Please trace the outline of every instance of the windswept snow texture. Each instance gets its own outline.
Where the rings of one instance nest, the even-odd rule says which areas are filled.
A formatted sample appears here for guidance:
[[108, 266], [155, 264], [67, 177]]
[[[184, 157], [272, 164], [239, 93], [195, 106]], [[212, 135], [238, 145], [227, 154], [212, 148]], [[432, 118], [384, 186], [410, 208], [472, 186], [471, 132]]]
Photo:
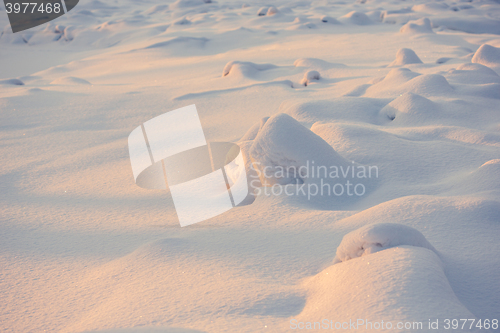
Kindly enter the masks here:
[[[4, 3], [0, 1], [0, 268], [0, 332], [214, 332], [218, 333], [295, 332], [486, 332], [485, 320], [500, 319], [500, 2], [496, 0], [359, 0], [271, 1], [213, 0], [92, 0], [79, 2], [69, 13], [43, 25], [15, 34], [11, 31]], [[243, 201], [236, 207], [211, 219], [181, 229], [170, 190], [144, 190], [135, 184], [127, 147], [129, 133], [152, 118], [191, 104], [196, 104], [206, 141], [238, 143], [243, 156], [224, 167], [227, 182], [250, 190], [234, 193]], [[359, 319], [373, 323], [393, 323], [393, 329], [336, 329], [335, 324]], [[444, 319], [481, 319], [482, 328], [444, 329]], [[326, 319], [335, 326], [320, 330], [314, 324]], [[398, 328], [398, 322], [422, 324], [421, 328]], [[429, 329], [429, 323], [438, 320], [440, 327]]]

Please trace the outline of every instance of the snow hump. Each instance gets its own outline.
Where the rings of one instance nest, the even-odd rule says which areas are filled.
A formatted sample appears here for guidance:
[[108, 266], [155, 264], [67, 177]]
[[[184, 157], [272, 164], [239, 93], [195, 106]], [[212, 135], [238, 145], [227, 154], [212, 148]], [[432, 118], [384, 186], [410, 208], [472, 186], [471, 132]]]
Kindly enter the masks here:
[[500, 49], [493, 46], [486, 44], [482, 44], [479, 48], [474, 55], [471, 61], [473, 63], [477, 63], [489, 67], [493, 69], [500, 69]]
[[272, 64], [258, 64], [251, 62], [231, 61], [225, 65], [223, 70], [222, 77], [230, 75], [236, 75], [246, 77], [251, 77], [255, 76], [259, 72], [264, 71], [278, 67]]
[[[262, 170], [268, 170], [267, 174], [273, 175], [275, 169], [294, 170], [298, 170], [302, 167], [314, 162], [316, 166], [346, 166], [351, 164], [336, 152], [327, 142], [287, 114], [279, 113], [267, 119], [263, 119], [260, 124], [251, 129], [245, 136], [247, 139], [256, 136], [249, 151], [252, 160], [256, 162], [258, 168], [262, 168]], [[301, 174], [287, 175], [282, 178], [277, 178], [271, 177], [266, 180], [271, 184], [277, 183], [282, 185], [289, 184], [303, 183], [308, 177]]]
[[415, 21], [410, 21], [401, 27], [400, 32], [401, 33], [409, 34], [430, 33], [434, 33], [432, 29], [431, 23], [429, 19], [427, 18], [423, 18]]
[[403, 48], [399, 49], [396, 55], [396, 59], [390, 64], [391, 68], [393, 66], [401, 66], [409, 64], [421, 64], [422, 62], [420, 59], [413, 50], [406, 48]]
[[344, 236], [340, 244], [337, 249], [334, 264], [346, 261], [393, 247], [404, 245], [426, 248], [438, 254], [435, 249], [419, 231], [411, 227], [399, 224], [389, 223], [376, 224], [368, 225], [353, 231]]

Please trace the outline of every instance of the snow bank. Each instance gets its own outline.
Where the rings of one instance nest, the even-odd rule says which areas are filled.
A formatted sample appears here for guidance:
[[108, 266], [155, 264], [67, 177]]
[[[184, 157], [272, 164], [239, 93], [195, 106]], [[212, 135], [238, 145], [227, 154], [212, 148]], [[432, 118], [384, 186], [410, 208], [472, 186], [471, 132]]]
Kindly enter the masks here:
[[337, 249], [334, 263], [338, 263], [343, 262], [390, 248], [405, 245], [425, 248], [433, 251], [437, 253], [434, 248], [418, 230], [401, 224], [385, 223], [379, 223], [365, 226], [349, 233], [343, 237], [342, 241]]

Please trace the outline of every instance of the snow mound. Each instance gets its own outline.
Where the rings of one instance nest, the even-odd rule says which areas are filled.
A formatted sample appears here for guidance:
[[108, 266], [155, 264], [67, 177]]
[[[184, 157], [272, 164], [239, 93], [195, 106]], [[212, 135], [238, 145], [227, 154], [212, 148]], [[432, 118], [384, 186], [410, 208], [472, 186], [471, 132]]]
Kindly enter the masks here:
[[395, 68], [390, 71], [382, 80], [375, 84], [378, 85], [391, 86], [391, 87], [403, 84], [421, 75], [421, 74], [414, 72], [409, 69], [405, 68]]
[[352, 11], [338, 19], [342, 22], [344, 23], [348, 23], [356, 25], [369, 25], [373, 24], [373, 21], [365, 14], [361, 12], [356, 11]]
[[267, 11], [266, 15], [269, 16], [270, 16], [274, 15], [278, 13], [278, 9], [276, 7], [272, 6], [267, 10]]
[[296, 60], [295, 59], [294, 66], [297, 67], [303, 67], [312, 68], [318, 70], [324, 70], [332, 68], [346, 68], [347, 66], [343, 64], [335, 63], [331, 63], [321, 59], [313, 58], [300, 58]]
[[434, 33], [432, 29], [431, 22], [428, 18], [423, 18], [418, 20], [412, 21], [410, 21], [401, 27], [400, 32], [401, 33], [409, 34], [424, 33]]
[[431, 3], [426, 3], [422, 4], [414, 5], [411, 9], [416, 12], [421, 12], [429, 14], [439, 14], [443, 12], [443, 11], [447, 11], [449, 7], [446, 3], [441, 3], [429, 2]]
[[320, 80], [321, 77], [319, 72], [312, 70], [314, 71], [309, 71], [305, 73], [303, 79], [301, 80], [301, 84], [305, 86], [306, 86], [312, 82]]
[[375, 80], [375, 83], [367, 88], [365, 94], [366, 96], [375, 97], [388, 97], [401, 95], [403, 93], [407, 91], [403, 89], [403, 86], [416, 78], [422, 76], [421, 74], [414, 72], [407, 68], [394, 68], [381, 80]]
[[396, 66], [401, 66], [409, 64], [421, 64], [422, 62], [420, 59], [413, 50], [406, 48], [402, 48], [397, 51], [396, 58], [389, 66], [391, 67]]
[[258, 133], [250, 148], [249, 153], [256, 167], [261, 173], [266, 175], [266, 182], [270, 184], [299, 184], [307, 182], [308, 169], [313, 163], [317, 166], [347, 166], [351, 164], [336, 152], [330, 145], [317, 135], [302, 125], [297, 120], [286, 114], [280, 113], [269, 118], [264, 124]]
[[491, 68], [497, 71], [500, 71], [500, 48], [497, 48], [488, 44], [482, 44], [476, 52], [473, 57], [471, 61], [473, 63], [477, 63]]
[[462, 71], [476, 71], [484, 75], [492, 76], [496, 77], [500, 77], [497, 73], [488, 67], [484, 65], [482, 65], [478, 63], [464, 63], [466, 64], [462, 64], [457, 67], [457, 70]]
[[[430, 233], [425, 233], [426, 238], [439, 249], [440, 257], [446, 268], [446, 273], [450, 283], [460, 300], [474, 313], [481, 313], [484, 317], [495, 314], [500, 293], [500, 286], [487, 277], [498, 274], [500, 263], [496, 243], [499, 227], [500, 205], [498, 201], [489, 200], [473, 196], [417, 196], [411, 195], [387, 201], [342, 220], [338, 225], [348, 228], [362, 227], [369, 224], [391, 222], [404, 224]], [[363, 278], [370, 278], [366, 286], [374, 282], [379, 283], [378, 275], [372, 275], [366, 270], [372, 268], [372, 260], [383, 255], [387, 260], [388, 266], [379, 268], [381, 272], [394, 265], [393, 259], [400, 260], [391, 254], [404, 249], [394, 248], [335, 265], [340, 272], [356, 264]], [[431, 261], [418, 259], [422, 266], [410, 262], [406, 264], [414, 273], [422, 269], [427, 270]], [[483, 242], [472, 242], [465, 250], [457, 250], [457, 244], [466, 244], [472, 235], [482, 234]], [[419, 293], [412, 288], [425, 287], [418, 281], [412, 287], [408, 285], [408, 291]], [[402, 283], [401, 275], [393, 271], [394, 282]], [[413, 247], [414, 251], [425, 252], [434, 254], [426, 249]], [[495, 264], [482, 259], [489, 257], [495, 260]], [[464, 285], [471, 285], [475, 292], [468, 288], [460, 288]], [[422, 302], [428, 305], [434, 302], [423, 299]], [[404, 173], [406, 178], [409, 171], [405, 168]], [[352, 304], [360, 305], [356, 301], [352, 300]], [[354, 306], [344, 311], [353, 310]], [[448, 165], [445, 173], [449, 173]], [[350, 276], [355, 276], [351, 270]], [[425, 167], [423, 163], [419, 168]], [[446, 306], [443, 311], [450, 308]], [[463, 153], [459, 158], [463, 159]]]
[[177, 1], [171, 4], [169, 8], [173, 10], [176, 9], [181, 9], [186, 8], [195, 7], [210, 3], [213, 1], [209, 0], [177, 0]]
[[[343, 328], [349, 327], [349, 319], [341, 318], [360, 318], [351, 320], [355, 324], [352, 331], [361, 332], [374, 332], [381, 327], [381, 321], [374, 319], [384, 317], [381, 332], [410, 332], [427, 331], [429, 323], [438, 320], [440, 325], [444, 319], [454, 315], [469, 318], [476, 318], [460, 301], [455, 294], [445, 273], [440, 258], [433, 252], [425, 248], [404, 246], [384, 251], [329, 267], [304, 282], [304, 287], [308, 292], [307, 304], [296, 320], [312, 324], [319, 322], [324, 324], [323, 318], [334, 319], [331, 323], [328, 319], [329, 329], [333, 330], [336, 324], [338, 329], [344, 321], [348, 323]], [[419, 323], [423, 325], [404, 329], [397, 329], [397, 322]]]
[[394, 98], [408, 92], [424, 96], [424, 97], [446, 95], [453, 93], [454, 89], [448, 82], [444, 76], [437, 74], [431, 74], [421, 75], [403, 67], [391, 70], [383, 80], [369, 87], [366, 91], [365, 95], [371, 97], [390, 97]]
[[408, 92], [397, 98], [383, 108], [380, 112], [381, 117], [383, 122], [391, 121], [395, 124], [400, 125], [406, 125], [413, 126], [432, 121], [438, 109], [438, 105], [430, 100], [417, 94]]
[[265, 16], [267, 13], [269, 9], [269, 7], [263, 7], [259, 8], [259, 9], [257, 13], [258, 16]]
[[224, 68], [222, 73], [222, 77], [230, 75], [234, 75], [244, 77], [253, 77], [259, 72], [264, 71], [278, 67], [272, 64], [258, 64], [251, 62], [230, 61], [232, 62], [227, 63]]
[[405, 245], [425, 248], [437, 252], [434, 248], [419, 231], [406, 225], [390, 223], [380, 223], [366, 226], [353, 231], [344, 236], [340, 244], [337, 249], [334, 263], [338, 263], [343, 262], [370, 254], [390, 248]]
[[332, 17], [328, 16], [325, 15], [320, 18], [321, 22], [325, 23], [334, 24], [342, 24], [338, 20]]
[[64, 77], [53, 80], [50, 84], [59, 85], [90, 85], [92, 84], [88, 81], [87, 80], [76, 77], [67, 76], [69, 77]]
[[452, 80], [455, 82], [466, 84], [479, 84], [500, 83], [500, 77], [495, 71], [490, 68], [485, 66], [478, 63], [467, 63], [459, 65], [456, 69], [450, 69], [446, 75], [447, 79]]
[[450, 85], [444, 76], [437, 74], [429, 74], [416, 77], [408, 82], [402, 87], [404, 90], [425, 96], [432, 96], [451, 94], [454, 90]]
[[19, 85], [24, 85], [24, 82], [18, 79], [6, 79], [4, 80], [0, 80], [0, 85], [16, 85], [21, 86]]

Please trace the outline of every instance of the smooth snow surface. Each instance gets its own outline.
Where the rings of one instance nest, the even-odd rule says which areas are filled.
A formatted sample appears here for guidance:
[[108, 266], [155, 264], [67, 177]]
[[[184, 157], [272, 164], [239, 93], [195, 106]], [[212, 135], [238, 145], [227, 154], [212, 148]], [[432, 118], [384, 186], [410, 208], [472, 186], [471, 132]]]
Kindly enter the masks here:
[[[483, 329], [444, 330], [444, 319], [500, 320], [500, 3], [493, 0], [450, 1], [412, 0], [306, 1], [174, 0], [94, 0], [82, 1], [66, 15], [39, 27], [13, 34], [2, 2], [0, 9], [0, 128], [2, 160], [0, 172], [0, 332], [21, 332], [327, 332], [319, 329], [298, 329], [321, 321], [422, 322], [422, 330], [393, 327], [386, 332], [487, 332]], [[128, 154], [127, 139], [132, 130], [156, 116], [196, 103], [206, 142], [237, 142], [244, 157], [226, 167], [228, 183], [249, 182], [251, 191], [239, 206], [207, 221], [181, 228], [169, 190], [148, 190], [136, 186]], [[336, 331], [379, 332], [363, 327]], [[429, 329], [429, 323], [438, 320], [439, 329]]]

